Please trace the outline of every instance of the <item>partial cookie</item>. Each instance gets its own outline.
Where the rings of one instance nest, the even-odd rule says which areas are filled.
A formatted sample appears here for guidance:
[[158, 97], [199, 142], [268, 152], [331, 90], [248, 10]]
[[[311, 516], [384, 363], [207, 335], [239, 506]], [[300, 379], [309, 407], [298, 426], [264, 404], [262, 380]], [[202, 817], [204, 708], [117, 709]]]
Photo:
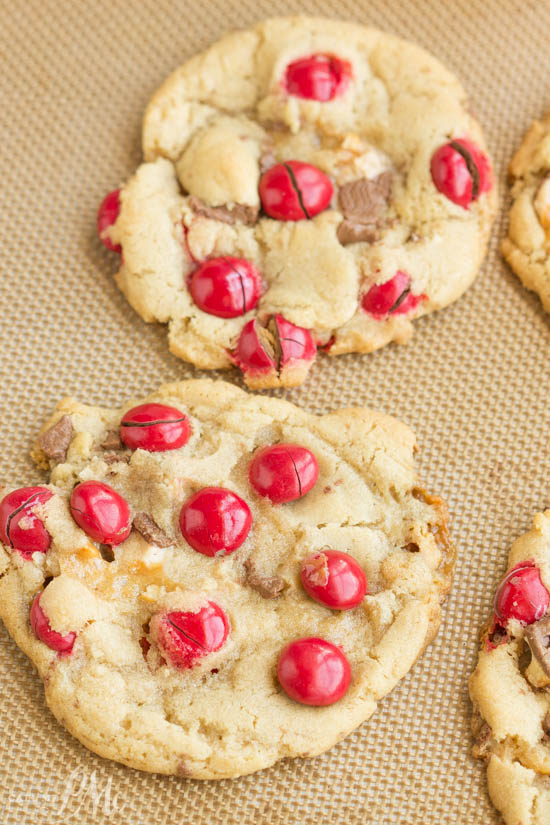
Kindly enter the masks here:
[[532, 529], [514, 542], [511, 549], [507, 571], [496, 593], [493, 616], [482, 634], [478, 665], [470, 680], [470, 693], [474, 707], [473, 729], [476, 741], [473, 751], [474, 756], [486, 760], [489, 793], [494, 804], [502, 814], [506, 825], [547, 825], [550, 821], [550, 509], [535, 516]]
[[230, 34], [177, 69], [152, 98], [143, 120], [144, 163], [122, 188], [108, 195], [99, 212], [98, 231], [108, 247], [123, 253], [117, 283], [142, 319], [169, 323], [169, 346], [176, 355], [204, 369], [240, 367], [249, 386], [256, 388], [301, 384], [319, 348], [331, 354], [372, 351], [392, 341], [405, 342], [412, 334], [412, 319], [452, 303], [468, 288], [480, 268], [496, 208], [496, 194], [484, 139], [459, 81], [433, 57], [411, 43], [356, 24], [301, 17], [268, 20], [247, 31]]
[[513, 201], [510, 213], [508, 235], [502, 242], [502, 252], [508, 263], [526, 287], [539, 295], [545, 310], [550, 313], [550, 112], [544, 119], [533, 123], [511, 162], [509, 170], [512, 183], [512, 195]]
[[86, 746], [101, 755], [143, 770], [201, 778], [231, 777], [261, 769], [284, 757], [313, 756], [334, 745], [374, 712], [377, 702], [407, 673], [436, 632], [454, 564], [454, 552], [447, 529], [445, 504], [422, 489], [414, 468], [415, 439], [409, 428], [390, 417], [364, 409], [346, 409], [317, 418], [280, 399], [251, 396], [229, 384], [204, 380], [165, 385], [146, 400], [111, 411], [65, 399], [43, 429], [33, 453], [39, 466], [50, 468], [50, 484], [4, 492], [0, 510], [0, 613], [11, 635], [36, 666], [44, 682], [47, 703], [59, 721]]

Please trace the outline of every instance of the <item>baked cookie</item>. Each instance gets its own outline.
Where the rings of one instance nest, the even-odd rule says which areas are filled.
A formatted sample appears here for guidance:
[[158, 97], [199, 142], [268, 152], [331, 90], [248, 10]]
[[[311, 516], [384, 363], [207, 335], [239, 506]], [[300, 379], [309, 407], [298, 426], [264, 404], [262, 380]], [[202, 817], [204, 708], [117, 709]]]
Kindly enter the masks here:
[[502, 814], [506, 825], [547, 825], [550, 821], [550, 509], [535, 516], [532, 529], [513, 543], [510, 553], [507, 572], [500, 584], [495, 597], [493, 616], [482, 634], [478, 664], [470, 680], [470, 692], [474, 708], [473, 728], [476, 741], [473, 751], [475, 756], [486, 760], [489, 791], [492, 801]]
[[512, 182], [512, 195], [513, 201], [510, 213], [508, 236], [502, 241], [502, 251], [508, 263], [527, 288], [536, 292], [540, 297], [545, 310], [550, 313], [550, 111], [542, 121], [534, 122], [510, 163], [509, 171]]
[[165, 385], [147, 399], [112, 411], [65, 399], [41, 432], [33, 455], [40, 466], [50, 468], [50, 484], [5, 492], [0, 507], [0, 613], [12, 637], [34, 662], [44, 682], [47, 702], [60, 722], [84, 744], [99, 754], [139, 769], [200, 778], [231, 777], [261, 769], [283, 757], [312, 756], [329, 748], [374, 713], [377, 702], [407, 673], [436, 632], [454, 561], [443, 502], [422, 490], [413, 465], [414, 436], [408, 428], [391, 417], [363, 409], [346, 409], [317, 418], [280, 399], [251, 396], [224, 382], [200, 380]]
[[353, 23], [298, 17], [266, 20], [250, 30], [230, 34], [180, 67], [159, 89], [147, 107], [143, 127], [144, 162], [125, 185], [107, 196], [98, 213], [98, 232], [106, 245], [122, 254], [117, 283], [141, 318], [169, 324], [169, 347], [174, 354], [204, 369], [240, 367], [250, 388], [301, 384], [319, 348], [331, 354], [372, 351], [392, 341], [404, 342], [412, 335], [412, 319], [450, 304], [467, 289], [481, 265], [496, 207], [496, 195], [483, 135], [471, 114], [463, 87], [439, 62], [415, 45]]

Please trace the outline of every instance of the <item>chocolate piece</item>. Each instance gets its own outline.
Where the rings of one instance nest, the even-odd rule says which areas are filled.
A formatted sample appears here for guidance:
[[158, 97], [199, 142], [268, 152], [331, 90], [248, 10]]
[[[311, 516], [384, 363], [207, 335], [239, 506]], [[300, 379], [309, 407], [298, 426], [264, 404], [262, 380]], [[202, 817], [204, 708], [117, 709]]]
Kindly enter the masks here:
[[192, 210], [197, 214], [204, 217], [216, 220], [232, 225], [238, 222], [251, 225], [257, 222], [259, 211], [259, 206], [252, 206], [241, 204], [236, 204], [231, 208], [224, 206], [210, 207], [203, 203], [200, 199], [195, 196], [190, 196], [189, 203]]
[[109, 430], [104, 440], [100, 444], [101, 448], [107, 451], [119, 450], [123, 450], [123, 445], [121, 441], [119, 431], [117, 430]]
[[372, 244], [378, 237], [378, 231], [377, 226], [355, 223], [345, 219], [339, 225], [337, 231], [337, 237], [342, 245], [346, 245], [364, 241]]
[[57, 462], [61, 462], [65, 460], [68, 447], [72, 439], [74, 430], [70, 416], [64, 415], [51, 427], [39, 436], [38, 442], [40, 447], [47, 457], [52, 459]]
[[114, 561], [115, 557], [113, 549], [111, 545], [105, 544], [100, 544], [99, 549], [101, 556], [105, 561], [110, 563]]
[[258, 574], [252, 561], [248, 558], [244, 563], [247, 574], [246, 582], [250, 587], [258, 592], [261, 597], [268, 599], [273, 599], [279, 597], [286, 587], [286, 582], [280, 577], [264, 577]]
[[144, 512], [137, 512], [133, 521], [133, 526], [143, 537], [147, 541], [159, 547], [167, 547], [174, 544], [174, 540], [169, 537], [157, 524], [151, 516]]
[[527, 640], [533, 656], [534, 656], [547, 676], [550, 676], [550, 615], [547, 615], [538, 621], [526, 627], [525, 632], [525, 636]]
[[405, 545], [404, 545], [402, 549], [408, 552], [419, 552], [420, 548], [417, 542], [410, 542]]
[[490, 755], [489, 751], [492, 735], [492, 730], [486, 722], [483, 722], [475, 734], [474, 744], [472, 748], [472, 754], [475, 758], [482, 759], [488, 759]]
[[109, 452], [105, 452], [103, 456], [104, 462], [109, 466], [115, 463], [121, 462], [128, 463], [130, 462], [130, 455], [123, 453]]
[[338, 198], [339, 206], [343, 214], [344, 218], [337, 231], [337, 237], [342, 244], [354, 243], [360, 241], [366, 241], [371, 243], [377, 239], [379, 230], [383, 224], [387, 203], [391, 193], [392, 174], [389, 170], [372, 179], [361, 178], [343, 185], [339, 190]]

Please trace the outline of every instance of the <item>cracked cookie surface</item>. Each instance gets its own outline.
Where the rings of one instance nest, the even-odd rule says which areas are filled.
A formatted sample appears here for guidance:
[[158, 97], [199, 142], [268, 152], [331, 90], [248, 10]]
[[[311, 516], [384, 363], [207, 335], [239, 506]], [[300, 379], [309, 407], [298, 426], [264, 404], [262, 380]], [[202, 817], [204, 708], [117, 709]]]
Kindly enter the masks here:
[[[421, 489], [412, 458], [416, 440], [409, 428], [389, 416], [364, 409], [345, 409], [322, 416], [311, 415], [280, 399], [252, 396], [224, 382], [198, 380], [165, 385], [144, 401], [157, 418], [164, 407], [182, 416], [165, 415], [172, 439], [188, 439], [182, 446], [166, 449], [143, 431], [143, 401], [112, 410], [64, 399], [43, 429], [32, 454], [39, 465], [50, 470], [50, 483], [31, 494], [3, 490], [0, 517], [4, 545], [0, 547], [0, 614], [16, 642], [34, 662], [44, 683], [47, 702], [58, 720], [85, 745], [101, 755], [140, 769], [200, 778], [231, 777], [261, 769], [284, 757], [313, 756], [334, 745], [374, 712], [377, 702], [407, 673], [436, 632], [454, 564], [454, 551], [447, 532], [445, 504]], [[302, 638], [319, 637], [349, 663], [351, 681], [340, 701], [321, 708], [291, 700], [276, 676], [282, 648]], [[191, 504], [205, 487], [232, 493], [251, 514], [233, 552], [202, 546]], [[292, 463], [305, 485], [280, 487], [280, 478], [249, 471], [253, 455], [261, 471], [266, 446], [293, 443]], [[335, 610], [323, 605], [326, 570], [348, 558], [357, 571], [347, 609]], [[117, 507], [108, 510], [114, 537], [91, 539], [84, 490], [99, 491], [115, 491]], [[201, 638], [180, 623], [203, 621]], [[122, 421], [133, 421], [131, 435], [119, 428]], [[149, 449], [135, 448], [136, 438], [146, 438]], [[31, 536], [33, 553], [20, 552]], [[234, 534], [235, 520], [223, 529]], [[334, 590], [325, 604], [337, 603]], [[302, 587], [301, 569], [310, 590]]]
[[[191, 59], [169, 77], [150, 101], [143, 123], [144, 162], [120, 191], [115, 212], [100, 225], [103, 241], [123, 252], [116, 282], [144, 320], [169, 323], [169, 347], [176, 355], [206, 370], [239, 365], [249, 386], [256, 388], [302, 383], [319, 347], [331, 354], [369, 352], [392, 341], [405, 342], [412, 333], [412, 319], [450, 304], [468, 288], [480, 266], [497, 205], [482, 130], [470, 114], [463, 86], [438, 61], [413, 44], [356, 24], [300, 17], [266, 20], [252, 29], [227, 35], [205, 52]], [[198, 306], [189, 290], [189, 280], [200, 263], [229, 256], [253, 262], [262, 276], [262, 288], [254, 306], [244, 303], [233, 317], [219, 317]], [[310, 336], [310, 351], [303, 346], [276, 359], [270, 351], [260, 364], [256, 352], [264, 353], [261, 340], [248, 343], [246, 358], [238, 347], [245, 327], [255, 319], [261, 324], [278, 315]], [[333, 79], [334, 87], [310, 84]], [[346, 67], [338, 73], [334, 61]]]
[[521, 280], [525, 287], [537, 293], [545, 310], [550, 313], [550, 112], [540, 121], [535, 121], [530, 128], [510, 164], [509, 172], [512, 183], [512, 195], [513, 201], [510, 212], [508, 235], [502, 242], [502, 252], [507, 262]]
[[532, 529], [513, 543], [510, 553], [507, 572], [497, 590], [492, 618], [482, 633], [478, 664], [470, 680], [470, 694], [474, 707], [473, 728], [475, 739], [473, 755], [486, 761], [489, 795], [507, 825], [547, 825], [550, 820], [550, 509], [535, 516]]

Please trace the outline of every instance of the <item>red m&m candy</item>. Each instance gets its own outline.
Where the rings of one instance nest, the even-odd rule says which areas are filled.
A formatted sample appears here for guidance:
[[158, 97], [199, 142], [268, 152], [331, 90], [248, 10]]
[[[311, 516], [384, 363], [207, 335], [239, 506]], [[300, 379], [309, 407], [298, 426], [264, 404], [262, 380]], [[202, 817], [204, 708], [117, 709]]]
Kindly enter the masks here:
[[106, 544], [117, 545], [124, 541], [128, 536], [131, 530], [131, 523], [129, 507], [125, 499], [107, 484], [97, 481], [87, 481], [77, 485], [73, 490], [70, 501], [71, 515], [79, 526], [95, 541]]
[[51, 537], [42, 521], [34, 512], [34, 508], [38, 505], [46, 503], [53, 495], [51, 491], [44, 487], [37, 486], [17, 489], [6, 495], [0, 503], [0, 539], [6, 545], [16, 550], [26, 559], [30, 559], [34, 552], [40, 552], [44, 553], [49, 549], [51, 542]]
[[249, 479], [252, 486], [259, 495], [267, 497], [274, 503], [287, 503], [300, 498], [312, 489], [318, 478], [319, 471], [317, 459], [313, 453], [306, 448], [296, 444], [281, 443], [264, 447], [257, 451], [249, 467]]
[[204, 656], [221, 648], [225, 642], [229, 631], [229, 623], [224, 611], [215, 603], [210, 601], [197, 612], [175, 611], [154, 616], [150, 623], [151, 635], [166, 661], [174, 667], [183, 669], [192, 667]]
[[301, 578], [302, 584], [309, 596], [324, 606], [335, 609], [344, 610], [356, 607], [363, 599], [367, 591], [367, 582], [366, 577], [361, 567], [355, 559], [346, 553], [331, 549], [327, 549], [310, 555], [302, 564], [301, 571]]
[[328, 176], [315, 166], [295, 160], [291, 160], [284, 163], [275, 164], [262, 175], [259, 186], [259, 191], [264, 211], [271, 217], [280, 220], [296, 221], [313, 217], [325, 209], [330, 203], [333, 193], [333, 186]]
[[121, 421], [120, 432], [120, 438], [125, 445], [132, 449], [141, 449], [151, 452], [156, 452], [177, 449], [186, 444], [189, 438], [191, 430], [188, 417], [179, 410], [173, 407], [156, 403], [146, 403], [133, 408], [125, 413]]
[[316, 54], [298, 59], [288, 65], [285, 75], [284, 84], [289, 94], [302, 98], [315, 100], [323, 102], [329, 101], [342, 94], [347, 88], [352, 72], [350, 63], [335, 56], [324, 54]]
[[224, 555], [231, 553], [243, 544], [250, 530], [252, 523], [252, 517], [249, 507], [243, 499], [228, 489], [216, 487], [208, 487], [200, 490], [189, 498], [182, 506], [179, 519], [182, 535], [194, 550], [208, 556]]
[[277, 671], [280, 684], [289, 697], [303, 704], [317, 706], [325, 706], [335, 703], [346, 694], [351, 678], [351, 669], [345, 654], [335, 645], [321, 638], [312, 637], [299, 639], [288, 644], [281, 653]]

